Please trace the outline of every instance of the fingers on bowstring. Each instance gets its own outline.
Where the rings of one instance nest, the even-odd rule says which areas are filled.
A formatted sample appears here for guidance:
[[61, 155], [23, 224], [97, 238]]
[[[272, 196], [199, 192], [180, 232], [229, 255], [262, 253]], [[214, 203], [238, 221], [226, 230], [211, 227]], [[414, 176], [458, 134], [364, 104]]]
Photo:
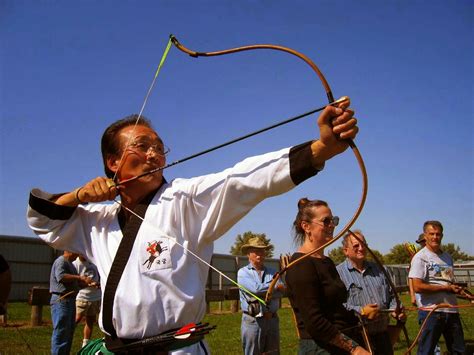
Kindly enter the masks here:
[[105, 181], [107, 186], [109, 198], [109, 200], [112, 200], [117, 196], [119, 187], [120, 186], [116, 186], [114, 181], [111, 179], [106, 179], [106, 181]]

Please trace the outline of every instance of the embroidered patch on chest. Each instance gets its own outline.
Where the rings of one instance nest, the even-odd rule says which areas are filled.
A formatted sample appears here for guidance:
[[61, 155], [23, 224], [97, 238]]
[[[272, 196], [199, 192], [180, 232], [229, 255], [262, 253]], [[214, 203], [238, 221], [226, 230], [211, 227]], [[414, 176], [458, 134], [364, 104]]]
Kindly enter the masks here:
[[148, 241], [142, 247], [143, 250], [140, 251], [141, 259], [141, 267], [142, 271], [147, 272], [151, 271], [156, 270], [171, 268], [171, 260], [170, 253], [169, 240], [165, 238], [157, 238], [156, 240]]

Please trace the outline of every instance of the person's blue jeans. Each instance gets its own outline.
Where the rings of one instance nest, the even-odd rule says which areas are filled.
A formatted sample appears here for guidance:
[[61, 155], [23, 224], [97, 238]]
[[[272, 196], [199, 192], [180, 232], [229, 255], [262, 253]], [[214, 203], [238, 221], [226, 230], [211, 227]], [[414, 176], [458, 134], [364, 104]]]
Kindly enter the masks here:
[[[417, 355], [433, 355], [437, 344], [441, 335], [443, 335], [445, 339], [447, 350], [453, 355], [457, 354], [462, 355], [465, 351], [465, 347], [464, 336], [461, 321], [458, 313], [434, 312], [428, 319], [424, 329], [423, 330], [418, 343]], [[420, 310], [419, 313], [419, 321], [421, 325], [429, 312]]]
[[[435, 347], [434, 350], [433, 355], [441, 355], [441, 349], [438, 342]], [[424, 316], [423, 317], [423, 320], [426, 316], [425, 313], [421, 313], [426, 311], [418, 310], [418, 322], [420, 326], [422, 323], [422, 321], [420, 321], [420, 317]]]
[[268, 352], [272, 354], [278, 355], [280, 351], [279, 324], [279, 318], [276, 316], [270, 319], [265, 319], [261, 317], [256, 318], [244, 313], [242, 314], [241, 333], [243, 350], [245, 355], [259, 355]]
[[51, 340], [51, 354], [56, 355], [65, 355], [69, 354], [71, 349], [75, 326], [75, 297], [71, 297], [58, 301], [58, 296], [53, 294], [51, 301], [51, 314], [53, 325], [53, 332]]

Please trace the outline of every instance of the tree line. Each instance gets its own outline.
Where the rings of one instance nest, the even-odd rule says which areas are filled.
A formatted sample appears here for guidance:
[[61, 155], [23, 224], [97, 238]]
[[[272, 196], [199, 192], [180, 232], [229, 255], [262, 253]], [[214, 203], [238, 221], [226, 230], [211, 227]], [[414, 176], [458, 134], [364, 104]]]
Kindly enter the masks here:
[[[395, 244], [385, 256], [377, 250], [372, 249], [383, 264], [409, 264], [411, 259], [410, 253], [407, 251], [407, 247], [405, 243]], [[239, 256], [243, 255], [241, 251], [242, 246], [248, 243], [249, 239], [257, 236], [261, 238], [265, 241], [265, 244], [271, 246], [266, 251], [266, 258], [273, 258], [274, 246], [269, 238], [263, 233], [255, 233], [248, 231], [242, 234], [238, 234], [233, 245], [231, 247], [229, 251], [231, 255]], [[455, 262], [460, 261], [465, 261], [474, 260], [474, 256], [471, 256], [461, 250], [460, 247], [453, 243], [442, 244], [442, 250], [450, 254]], [[345, 257], [341, 246], [331, 250], [328, 255], [334, 262], [336, 265], [345, 260]], [[372, 259], [369, 254], [366, 259], [370, 260]]]

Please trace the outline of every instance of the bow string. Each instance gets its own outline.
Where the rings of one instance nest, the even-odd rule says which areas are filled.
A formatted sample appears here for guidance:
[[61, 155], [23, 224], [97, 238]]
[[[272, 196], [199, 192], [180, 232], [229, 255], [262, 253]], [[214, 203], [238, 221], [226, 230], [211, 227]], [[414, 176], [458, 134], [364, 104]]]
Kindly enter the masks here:
[[[180, 50], [195, 58], [202, 57], [220, 56], [245, 51], [261, 49], [275, 50], [285, 52], [294, 55], [302, 60], [311, 67], [319, 78], [326, 92], [327, 98], [330, 104], [334, 104], [334, 97], [326, 79], [320, 70], [310, 58], [303, 54], [293, 49], [281, 45], [263, 44], [250, 45], [210, 52], [199, 52], [191, 50], [187, 48], [179, 42], [175, 36], [171, 35], [170, 38], [174, 45]], [[361, 200], [357, 209], [352, 217], [337, 236], [320, 247], [314, 249], [298, 259], [291, 262], [275, 274], [274, 278], [270, 285], [266, 295], [266, 303], [270, 300], [272, 296], [273, 290], [282, 274], [291, 267], [317, 252], [333, 243], [348, 231], [358, 218], [365, 204], [368, 187], [368, 178], [364, 162], [360, 153], [357, 147], [352, 139], [348, 139], [347, 142], [351, 148], [358, 162], [361, 171], [363, 183]]]
[[[178, 49], [194, 58], [205, 57], [220, 56], [245, 51], [261, 49], [281, 51], [288, 53], [299, 58], [309, 65], [319, 78], [325, 90], [329, 105], [336, 105], [349, 99], [345, 97], [335, 101], [329, 85], [323, 74], [313, 61], [305, 55], [293, 49], [279, 45], [267, 44], [260, 44], [250, 45], [210, 52], [201, 52], [190, 50], [178, 41], [174, 35], [170, 35], [167, 48], [146, 96], [139, 115], [136, 122], [137, 125], [157, 77], [159, 70], [163, 64], [171, 42]], [[365, 165], [361, 155], [357, 147], [351, 138], [347, 142], [351, 148], [358, 162], [362, 176], [362, 193], [359, 205], [352, 217], [337, 236], [323, 245], [311, 251], [300, 258], [292, 262], [275, 274], [266, 295], [265, 301], [261, 300], [257, 297], [261, 303], [266, 304], [271, 298], [273, 290], [278, 280], [284, 272], [297, 263], [310, 256], [333, 243], [343, 235], [355, 222], [362, 211], [366, 200], [368, 185], [368, 180]], [[126, 180], [116, 182], [114, 186], [119, 186], [137, 179], [145, 175], [152, 174], [167, 168], [234, 143], [301, 118], [324, 109], [324, 106], [278, 123], [271, 126], [246, 135], [195, 154], [153, 170]], [[230, 281], [236, 285], [245, 292], [255, 296], [236, 282], [232, 280]], [[207, 263], [206, 264], [221, 275], [223, 274]], [[115, 200], [130, 212], [133, 212]], [[197, 259], [204, 262], [201, 258]]]

